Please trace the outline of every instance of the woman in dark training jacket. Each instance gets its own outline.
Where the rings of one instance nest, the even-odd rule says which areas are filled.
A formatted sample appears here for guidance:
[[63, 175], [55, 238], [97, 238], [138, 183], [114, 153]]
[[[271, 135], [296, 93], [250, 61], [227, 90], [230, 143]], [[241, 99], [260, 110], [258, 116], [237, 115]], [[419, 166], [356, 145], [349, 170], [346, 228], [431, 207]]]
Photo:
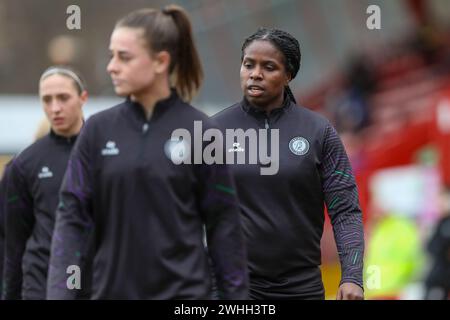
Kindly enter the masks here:
[[[55, 213], [59, 199], [58, 194], [68, 162], [69, 156], [83, 124], [83, 115], [82, 108], [87, 99], [87, 93], [84, 82], [79, 74], [69, 67], [65, 66], [53, 66], [44, 71], [39, 82], [39, 96], [51, 129], [45, 136], [39, 139], [13, 158], [6, 170], [7, 174], [4, 186], [4, 220], [5, 244], [3, 278], [3, 299], [45, 299], [51, 242], [55, 220]], [[84, 268], [85, 274], [82, 285], [82, 290], [77, 291], [76, 298], [89, 298], [89, 269]]]
[[[245, 40], [242, 49], [240, 77], [244, 97], [241, 101], [212, 117], [225, 133], [227, 129], [241, 129], [245, 132], [266, 130], [270, 144], [268, 148], [272, 156], [270, 164], [233, 164], [231, 170], [235, 178], [237, 193], [240, 203], [248, 253], [250, 285], [249, 294], [252, 299], [324, 299], [324, 290], [320, 271], [321, 257], [320, 243], [324, 224], [324, 204], [326, 204], [333, 228], [342, 269], [342, 275], [336, 299], [363, 299], [362, 279], [364, 245], [362, 219], [355, 182], [347, 155], [338, 135], [327, 119], [297, 104], [288, 84], [294, 79], [300, 67], [300, 50], [298, 40], [283, 30], [262, 28]], [[248, 145], [242, 145], [243, 140], [227, 152], [243, 152], [246, 158], [256, 158], [255, 149]], [[271, 167], [266, 175], [259, 169]]]
[[[68, 266], [79, 264], [85, 253], [80, 245], [89, 234], [94, 233], [94, 248], [92, 299], [211, 299], [211, 271], [216, 276], [220, 297], [226, 299], [246, 299], [248, 285], [246, 256], [238, 206], [233, 183], [225, 165], [179, 164], [172, 160], [173, 147], [177, 148], [177, 156], [188, 150], [189, 145], [171, 145], [171, 135], [177, 128], [194, 132], [194, 121], [202, 121], [204, 128], [212, 125], [208, 117], [187, 103], [198, 89], [202, 79], [201, 65], [193, 40], [190, 22], [184, 10], [172, 4], [162, 10], [142, 9], [131, 13], [118, 21], [111, 36], [110, 43], [111, 59], [107, 68], [117, 94], [127, 98], [124, 102], [108, 110], [99, 113], [88, 119], [72, 154], [61, 191], [61, 203], [58, 210], [49, 271], [48, 299], [71, 299], [74, 292], [66, 287]], [[204, 246], [203, 239], [205, 229], [208, 249]], [[211, 258], [212, 271], [207, 258]]]
[[5, 220], [6, 200], [6, 189], [8, 178], [8, 174], [11, 162], [8, 162], [4, 167], [3, 173], [0, 182], [0, 298], [3, 291], [3, 275], [4, 257], [5, 235]]

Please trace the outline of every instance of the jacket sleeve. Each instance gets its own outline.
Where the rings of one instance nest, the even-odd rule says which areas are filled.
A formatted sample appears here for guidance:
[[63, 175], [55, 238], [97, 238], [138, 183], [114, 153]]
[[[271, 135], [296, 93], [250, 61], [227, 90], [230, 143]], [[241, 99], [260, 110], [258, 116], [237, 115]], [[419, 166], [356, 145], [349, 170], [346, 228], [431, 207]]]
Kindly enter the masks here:
[[89, 275], [83, 274], [93, 227], [91, 211], [92, 177], [92, 165], [89, 141], [90, 123], [87, 121], [73, 148], [60, 191], [60, 199], [56, 214], [55, 228], [52, 239], [47, 288], [47, 299], [76, 299], [79, 294], [79, 289], [84, 289], [75, 285], [82, 282], [81, 277]]
[[349, 160], [341, 140], [333, 127], [329, 123], [325, 130], [323, 145], [323, 155], [322, 162], [320, 167], [322, 179], [322, 187], [329, 216], [333, 227], [334, 235], [340, 260], [342, 273], [340, 284], [347, 282], [351, 282], [356, 284], [363, 288], [363, 268], [364, 246], [364, 236], [362, 218], [362, 214], [359, 203], [357, 188]]
[[204, 164], [197, 167], [200, 186], [199, 202], [206, 230], [207, 246], [217, 284], [218, 294], [220, 299], [248, 299], [248, 285], [247, 256], [241, 224], [239, 208], [234, 184], [226, 164]]
[[16, 157], [8, 169], [8, 178], [6, 186], [5, 207], [4, 205], [5, 215], [5, 251], [3, 277], [4, 282], [3, 287], [3, 299], [22, 299], [22, 280], [23, 276], [22, 269], [22, 262], [27, 242], [32, 233], [35, 222], [33, 210], [33, 201], [29, 186], [19, 160]]
[[5, 231], [4, 224], [5, 219], [4, 216], [5, 209], [4, 202], [5, 195], [6, 189], [5, 191], [6, 185], [5, 187], [6, 180], [5, 182], [5, 177], [4, 174], [2, 178], [0, 181], [0, 297], [3, 290], [3, 270], [4, 252], [5, 238], [4, 229]]
[[5, 166], [2, 179], [0, 181], [0, 297], [3, 290], [3, 267], [4, 263], [5, 235], [5, 217], [6, 201], [6, 197], [7, 175], [9, 170], [8, 167], [10, 163]]

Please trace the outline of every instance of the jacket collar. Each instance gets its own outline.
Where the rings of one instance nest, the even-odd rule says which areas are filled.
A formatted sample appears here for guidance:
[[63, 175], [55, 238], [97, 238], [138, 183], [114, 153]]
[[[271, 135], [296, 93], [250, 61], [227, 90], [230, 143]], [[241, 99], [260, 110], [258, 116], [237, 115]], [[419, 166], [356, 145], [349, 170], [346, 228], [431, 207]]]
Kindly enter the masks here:
[[[49, 136], [54, 140], [59, 143], [62, 143], [72, 145], [75, 143], [78, 137], [79, 133], [75, 135], [68, 137], [62, 136], [55, 133], [53, 129], [50, 129]], [[81, 131], [84, 126], [84, 124], [85, 122], [83, 118], [83, 123], [82, 127], [80, 131]]]
[[72, 145], [75, 143], [78, 136], [79, 135], [75, 135], [70, 137], [65, 137], [57, 134], [52, 130], [51, 129], [49, 134], [51, 138], [59, 143], [64, 143]]
[[264, 109], [254, 106], [253, 106], [244, 96], [242, 102], [241, 100], [241, 104], [243, 111], [256, 118], [267, 118], [271, 119], [277, 117], [286, 112], [292, 107], [293, 103], [287, 94], [285, 93], [283, 102], [281, 106], [270, 111], [268, 115]]
[[[160, 100], [156, 103], [152, 113], [151, 120], [157, 119], [168, 110], [170, 106], [174, 104], [175, 101], [179, 100], [179, 96], [174, 88], [171, 88], [171, 92], [170, 96], [165, 99]], [[147, 122], [148, 121], [146, 117], [144, 106], [138, 102], [132, 101], [130, 96], [128, 96], [125, 102], [126, 106], [126, 110], [131, 110], [131, 113], [134, 119]]]

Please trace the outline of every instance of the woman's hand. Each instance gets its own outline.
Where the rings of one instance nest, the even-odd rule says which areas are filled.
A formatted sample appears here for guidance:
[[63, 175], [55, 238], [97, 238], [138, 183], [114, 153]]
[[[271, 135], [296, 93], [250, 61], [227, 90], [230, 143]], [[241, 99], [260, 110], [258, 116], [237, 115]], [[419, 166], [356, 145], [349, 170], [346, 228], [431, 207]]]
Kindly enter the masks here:
[[364, 300], [364, 294], [362, 288], [356, 284], [348, 282], [346, 283], [342, 283], [339, 288], [337, 294], [336, 300]]

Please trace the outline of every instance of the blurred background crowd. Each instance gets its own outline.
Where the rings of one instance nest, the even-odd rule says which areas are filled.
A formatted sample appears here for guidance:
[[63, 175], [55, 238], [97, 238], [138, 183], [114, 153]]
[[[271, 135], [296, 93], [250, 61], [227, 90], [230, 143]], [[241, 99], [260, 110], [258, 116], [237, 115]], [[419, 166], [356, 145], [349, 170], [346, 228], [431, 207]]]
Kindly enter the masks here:
[[[205, 83], [193, 104], [208, 114], [213, 114], [241, 99], [239, 80], [241, 43], [260, 26], [275, 27], [288, 31], [300, 41], [302, 55], [302, 67], [291, 87], [299, 103], [326, 116], [338, 129], [350, 158], [357, 181], [364, 218], [366, 241], [365, 274], [365, 294], [368, 299], [401, 299], [448, 298], [450, 283], [450, 1], [444, 0], [187, 0], [168, 1], [118, 0], [97, 1], [81, 0], [0, 0], [0, 175], [5, 163], [16, 153], [32, 142], [39, 126], [46, 128], [37, 93], [39, 76], [50, 64], [71, 64], [81, 71], [87, 81], [90, 98], [85, 111], [86, 117], [120, 101], [115, 95], [106, 68], [109, 58], [108, 46], [110, 33], [117, 18], [134, 9], [145, 7], [160, 7], [171, 2], [183, 6], [191, 16], [196, 40], [205, 72]], [[334, 298], [340, 277], [339, 263], [330, 223], [327, 221], [322, 243], [324, 281], [328, 298]], [[69, 30], [66, 25], [68, 5], [77, 4], [81, 10], [81, 30]], [[381, 29], [370, 30], [366, 24], [368, 17], [367, 6], [377, 4], [381, 11]]]

